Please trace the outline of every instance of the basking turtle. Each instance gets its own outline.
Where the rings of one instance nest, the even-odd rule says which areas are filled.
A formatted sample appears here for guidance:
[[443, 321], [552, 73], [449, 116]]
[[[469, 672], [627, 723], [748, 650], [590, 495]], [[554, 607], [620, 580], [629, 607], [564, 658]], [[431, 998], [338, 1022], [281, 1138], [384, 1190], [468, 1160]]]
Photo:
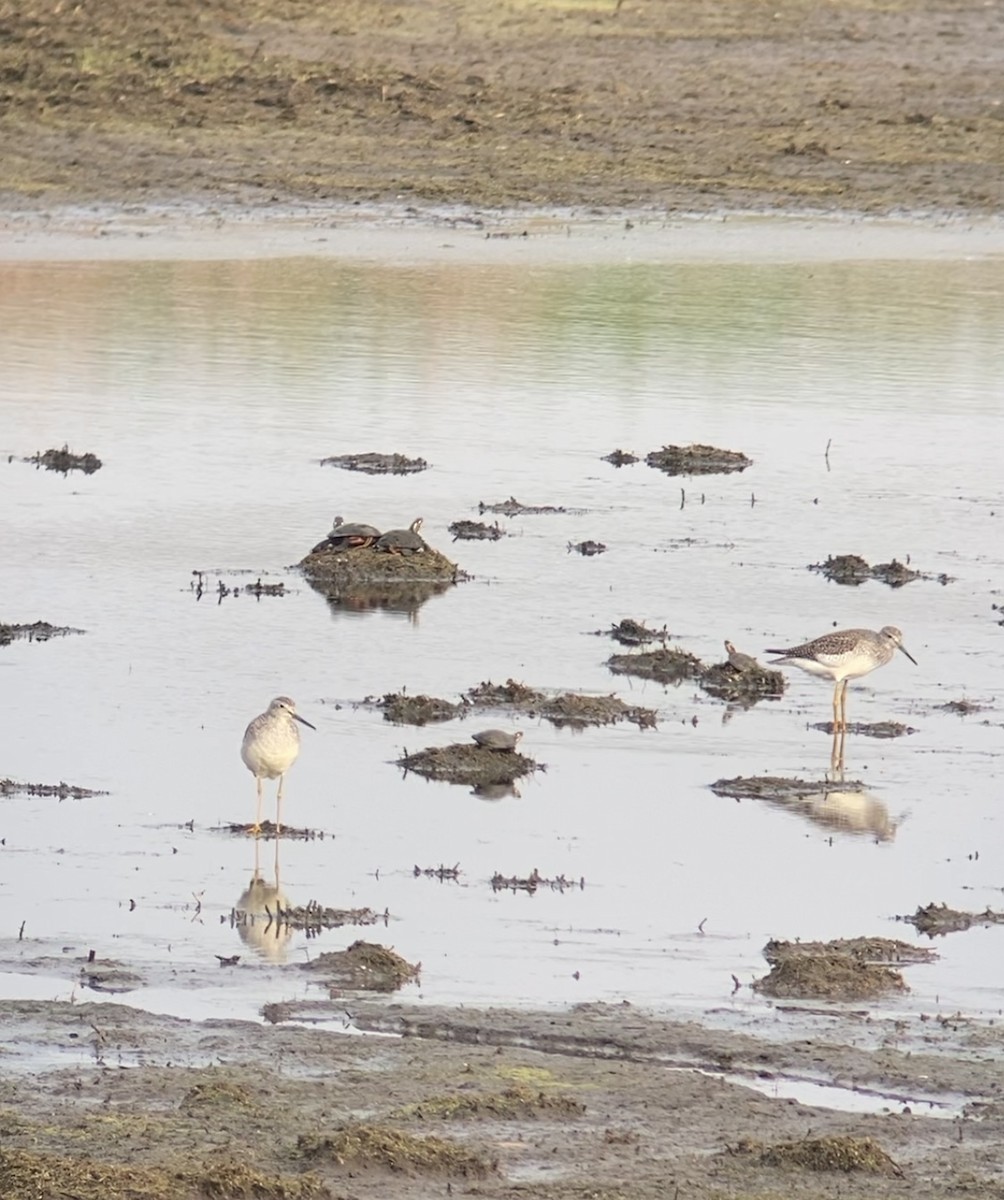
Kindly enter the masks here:
[[424, 520], [420, 517], [415, 519], [408, 530], [403, 529], [391, 530], [379, 537], [376, 543], [376, 550], [397, 554], [411, 554], [423, 552], [427, 547], [419, 532]]
[[763, 670], [753, 656], [738, 651], [732, 642], [727, 639], [724, 644], [728, 657], [729, 666], [739, 674]]
[[471, 735], [472, 739], [479, 748], [495, 751], [514, 751], [523, 735], [522, 731], [510, 732], [494, 728], [477, 732]]
[[346, 523], [341, 516], [336, 516], [331, 530], [324, 541], [315, 547], [315, 551], [322, 549], [344, 549], [365, 547], [373, 545], [381, 536], [381, 531], [371, 525], [364, 523]]

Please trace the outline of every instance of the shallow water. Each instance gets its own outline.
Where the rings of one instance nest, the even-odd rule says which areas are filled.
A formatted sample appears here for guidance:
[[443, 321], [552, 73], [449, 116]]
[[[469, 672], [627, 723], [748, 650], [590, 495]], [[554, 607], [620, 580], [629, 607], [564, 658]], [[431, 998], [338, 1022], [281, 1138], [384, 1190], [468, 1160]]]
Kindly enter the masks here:
[[[999, 258], [840, 261], [824, 261], [579, 262], [438, 260], [404, 266], [321, 257], [219, 261], [18, 262], [2, 264], [0, 451], [18, 456], [65, 443], [105, 460], [97, 475], [62, 478], [14, 461], [0, 468], [5, 622], [41, 619], [86, 629], [86, 635], [0, 648], [0, 776], [105, 789], [110, 795], [80, 801], [17, 797], [0, 800], [1, 901], [8, 918], [0, 996], [68, 993], [74, 958], [94, 948], [150, 978], [131, 1002], [189, 1015], [249, 1013], [263, 1001], [311, 994], [296, 964], [362, 937], [386, 942], [423, 969], [409, 999], [511, 1005], [623, 999], [662, 1010], [747, 1014], [769, 1007], [741, 984], [765, 972], [765, 940], [875, 934], [921, 940], [891, 918], [933, 900], [972, 910], [1002, 906], [1000, 780], [1001, 572], [1004, 273]], [[715, 797], [707, 785], [741, 773], [819, 776], [829, 767], [828, 685], [793, 672], [783, 700], [736, 712], [687, 685], [671, 689], [611, 675], [603, 663], [620, 646], [591, 634], [626, 616], [669, 629], [685, 648], [716, 662], [726, 637], [753, 655], [838, 627], [900, 625], [911, 654], [850, 687], [850, 720], [902, 720], [917, 732], [891, 742], [849, 737], [846, 773], [869, 787], [868, 828], [833, 825], [834, 797], [817, 816]], [[548, 767], [491, 803], [461, 788], [403, 776], [392, 763], [402, 749], [462, 739], [497, 718], [415, 728], [390, 726], [360, 699], [400, 689], [452, 697], [481, 680], [513, 677], [535, 687], [616, 693], [660, 710], [657, 731], [621, 725], [578, 733], [520, 718], [524, 751]], [[332, 608], [294, 574], [287, 597], [194, 598], [191, 571], [245, 570], [275, 578], [325, 534], [335, 513], [387, 527], [425, 516], [425, 536], [476, 577], [410, 614]], [[286, 819], [326, 832], [323, 840], [281, 843], [280, 881], [289, 902], [390, 909], [390, 926], [245, 944], [227, 919], [257, 866], [274, 879], [274, 848], [213, 830], [252, 817], [255, 787], [237, 755], [244, 724], [281, 691], [316, 725], [287, 781]], [[1000, 1011], [1001, 927], [946, 938], [937, 963], [908, 969], [911, 994], [877, 1010]], [[601, 455], [695, 441], [744, 450], [755, 462], [743, 475], [673, 480], [643, 464], [616, 470]], [[902, 561], [954, 581], [838, 587], [804, 568], [839, 552]], [[447, 524], [513, 494], [524, 503], [566, 505], [568, 514], [498, 518], [511, 536], [497, 543], [450, 543]], [[420, 475], [379, 479], [318, 466], [321, 456], [374, 450], [424, 456], [433, 467]], [[487, 880], [533, 870], [585, 881], [584, 889], [494, 895]], [[963, 720], [935, 707], [965, 697], [990, 707]], [[413, 868], [457, 864], [459, 883], [414, 877]], [[566, 547], [587, 537], [608, 544], [606, 555], [582, 559]], [[236, 954], [240, 966], [218, 971], [214, 957]]]

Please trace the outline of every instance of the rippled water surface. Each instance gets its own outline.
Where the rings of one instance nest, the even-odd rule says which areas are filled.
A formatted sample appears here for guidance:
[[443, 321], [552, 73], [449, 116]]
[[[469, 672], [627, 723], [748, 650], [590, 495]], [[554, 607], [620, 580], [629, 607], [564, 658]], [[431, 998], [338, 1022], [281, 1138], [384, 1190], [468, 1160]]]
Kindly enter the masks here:
[[[253, 1012], [262, 1001], [308, 994], [296, 963], [366, 935], [423, 964], [412, 999], [533, 1004], [622, 998], [661, 1009], [759, 1011], [765, 1004], [741, 984], [763, 973], [766, 939], [914, 934], [891, 918], [933, 900], [968, 909], [1004, 908], [1001, 782], [1004, 555], [1001, 443], [1004, 408], [1004, 269], [999, 259], [742, 262], [536, 262], [528, 256], [495, 263], [450, 257], [407, 266], [316, 257], [230, 261], [15, 262], [0, 265], [2, 622], [45, 620], [86, 630], [84, 635], [0, 648], [0, 777], [98, 787], [109, 795], [87, 800], [0, 799], [5, 995], [68, 995], [76, 957], [91, 949], [150, 976], [135, 1002], [196, 1015]], [[726, 637], [752, 655], [839, 627], [899, 625], [911, 654], [850, 687], [851, 720], [900, 720], [916, 731], [891, 741], [849, 737], [846, 774], [866, 782], [868, 799], [834, 823], [840, 799], [812, 811], [717, 798], [708, 785], [725, 776], [771, 774], [822, 778], [829, 765], [829, 685], [793, 672], [783, 700], [734, 711], [688, 685], [668, 689], [609, 674], [604, 661], [620, 647], [592, 633], [626, 617], [665, 626], [685, 649], [718, 662]], [[333, 608], [295, 574], [286, 597], [194, 598], [193, 569], [279, 577], [327, 531], [335, 512], [390, 528], [424, 515], [426, 537], [475, 577], [409, 614]], [[238, 754], [244, 724], [282, 691], [316, 724], [288, 778], [285, 816], [326, 836], [279, 845], [280, 886], [290, 902], [389, 909], [389, 928], [243, 940], [227, 919], [257, 868], [274, 881], [275, 848], [213, 829], [253, 816], [254, 785]], [[621, 725], [578, 732], [509, 716], [417, 728], [391, 725], [360, 699], [402, 689], [454, 698], [476, 682], [510, 678], [541, 688], [612, 692], [659, 710], [656, 731]], [[501, 723], [524, 730], [523, 750], [548, 767], [496, 802], [399, 772], [400, 750], [466, 739], [474, 728]], [[895, 1007], [998, 1011], [1002, 927], [950, 936], [936, 964], [909, 969], [912, 994]], [[688, 480], [600, 461], [606, 453], [695, 441], [741, 450], [754, 460], [745, 473]], [[841, 552], [903, 562], [953, 581], [837, 587], [805, 567]], [[451, 543], [447, 524], [509, 496], [570, 511], [500, 520], [510, 536], [497, 543]], [[424, 456], [432, 467], [419, 475], [375, 478], [319, 466], [321, 456], [373, 450]], [[100, 472], [64, 478], [6, 458], [64, 444], [102, 457]], [[488, 879], [532, 870], [586, 882], [573, 890], [493, 894]], [[460, 864], [459, 883], [414, 876], [414, 867]], [[988, 706], [964, 720], [938, 707], [963, 697]], [[595, 559], [567, 551], [586, 537], [609, 547]], [[67, 960], [63, 975], [31, 964], [48, 955]], [[239, 967], [217, 972], [214, 956], [235, 954]]]

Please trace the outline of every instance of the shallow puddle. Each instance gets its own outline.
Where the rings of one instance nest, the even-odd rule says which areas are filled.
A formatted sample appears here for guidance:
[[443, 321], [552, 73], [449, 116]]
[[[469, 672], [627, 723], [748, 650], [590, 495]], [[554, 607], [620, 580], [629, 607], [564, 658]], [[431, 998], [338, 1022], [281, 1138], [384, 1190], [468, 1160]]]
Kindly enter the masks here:
[[[768, 969], [760, 951], [768, 939], [912, 934], [891, 918], [932, 901], [977, 910], [999, 900], [1002, 642], [991, 606], [1001, 600], [1004, 504], [999, 462], [1004, 294], [999, 257], [840, 261], [843, 230], [827, 230], [827, 255], [646, 261], [644, 237], [631, 242], [632, 261], [559, 263], [529, 244], [500, 262], [447, 250], [409, 266], [321, 257], [219, 261], [17, 262], [0, 265], [5, 371], [0, 416], [5, 457], [66, 443], [91, 449], [105, 464], [94, 476], [59, 476], [0, 460], [6, 622], [48, 621], [86, 630], [84, 636], [0, 647], [1, 777], [108, 791], [91, 799], [8, 796], [0, 802], [4, 865], [0, 894], [13, 936], [0, 946], [0, 995], [14, 995], [32, 959], [63, 956], [67, 970], [35, 978], [61, 994], [91, 948], [150, 979], [138, 1002], [189, 1016], [243, 1013], [306, 991], [298, 963], [353, 942], [359, 930], [242, 940], [227, 918], [257, 871], [289, 901], [391, 912], [379, 939], [423, 970], [401, 995], [444, 1003], [547, 1004], [619, 998], [660, 1009], [748, 1014], [771, 1007], [743, 986]], [[609, 643], [591, 635], [626, 618], [670, 631], [670, 642], [715, 663], [727, 638], [753, 656], [840, 627], [898, 625], [919, 666], [900, 659], [849, 688], [850, 721], [902, 720], [918, 732], [889, 742], [848, 735], [846, 770], [867, 792], [795, 806], [717, 797], [708, 785], [741, 774], [819, 777], [830, 768], [830, 738], [808, 726], [831, 715], [829, 685], [791, 671], [783, 698], [733, 710], [687, 683], [668, 688], [608, 672]], [[469, 739], [471, 721], [401, 728], [358, 700], [400, 691], [455, 699], [478, 682], [513, 678], [534, 688], [610, 693], [660, 712], [657, 730], [621, 725], [574, 732], [520, 713], [521, 750], [546, 766], [500, 799], [400, 774], [402, 752]], [[420, 512], [425, 539], [476, 577], [408, 610], [329, 603], [293, 574], [282, 598], [192, 596], [191, 573], [248, 570], [272, 581], [328, 533], [333, 517], [403, 528]], [[310, 842], [258, 843], [213, 833], [213, 826], [252, 819], [255, 787], [238, 754], [245, 723], [283, 692], [314, 725], [287, 780], [283, 819], [327, 834]], [[887, 1003], [896, 1010], [998, 1012], [1001, 929], [975, 929], [939, 942], [940, 961], [906, 969], [912, 992]], [[915, 564], [956, 582], [841, 588], [805, 566], [842, 553]], [[667, 478], [643, 457], [669, 443], [727, 446], [754, 460], [741, 475]], [[453, 543], [449, 524], [507, 496], [568, 511], [501, 516], [502, 540]], [[422, 474], [378, 477], [320, 467], [321, 457], [391, 449], [429, 462]], [[489, 881], [533, 872], [585, 882], [569, 891], [493, 892]], [[936, 707], [967, 698], [990, 706], [964, 719]], [[459, 863], [457, 881], [415, 876], [414, 869]], [[620, 470], [601, 460], [616, 445], [642, 459]], [[602, 540], [606, 554], [583, 558], [567, 545]]]

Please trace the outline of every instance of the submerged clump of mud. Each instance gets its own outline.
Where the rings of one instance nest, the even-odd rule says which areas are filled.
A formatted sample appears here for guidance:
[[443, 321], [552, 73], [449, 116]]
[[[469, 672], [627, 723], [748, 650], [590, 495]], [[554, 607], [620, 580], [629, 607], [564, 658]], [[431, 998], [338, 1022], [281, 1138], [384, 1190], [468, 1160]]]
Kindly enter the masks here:
[[102, 460], [92, 453], [77, 454], [69, 450], [65, 443], [61, 449], [51, 448], [24, 459], [24, 462], [34, 464], [37, 469], [43, 468], [66, 475], [71, 471], [77, 470], [89, 475], [94, 473], [102, 467]]
[[325, 831], [308, 827], [296, 827], [283, 824], [280, 829], [272, 820], [264, 819], [257, 831], [252, 823], [235, 822], [216, 827], [216, 831], [239, 836], [248, 836], [269, 840], [278, 838], [297, 841], [305, 841], [324, 840]]
[[568, 509], [564, 507], [548, 505], [525, 505], [512, 496], [504, 501], [492, 503], [479, 502], [478, 511], [482, 514], [486, 512], [507, 516], [567, 513]]
[[940, 904], [931, 903], [920, 907], [911, 915], [897, 916], [897, 920], [913, 925], [918, 931], [930, 937], [943, 936], [949, 933], [964, 931], [976, 926], [986, 926], [1004, 923], [1004, 912], [993, 911], [989, 907], [982, 912], [971, 912], [953, 909], [944, 903]]
[[462, 743], [427, 748], [411, 753], [406, 753], [395, 763], [407, 772], [413, 772], [427, 779], [481, 787], [499, 784], [510, 784], [524, 776], [542, 768], [541, 764], [515, 750], [498, 750]]
[[44, 642], [54, 637], [75, 634], [81, 634], [86, 631], [70, 627], [59, 627], [40, 620], [32, 623], [0, 623], [0, 646], [7, 645], [15, 640], [24, 639], [30, 642]]
[[793, 812], [828, 830], [835, 830], [843, 834], [867, 836], [880, 841], [891, 841], [895, 836], [898, 824], [882, 801], [865, 790], [864, 783], [856, 780], [808, 780], [787, 777], [755, 776], [719, 780], [709, 786], [717, 795], [734, 799], [763, 801], [787, 812]]
[[418, 726], [455, 719], [464, 709], [464, 705], [440, 698], [421, 694], [413, 696], [403, 693], [389, 693], [373, 703], [383, 710], [384, 719], [396, 724], [409, 724]]
[[559, 727], [583, 728], [627, 721], [644, 728], [655, 728], [656, 710], [626, 704], [616, 696], [595, 696], [569, 692], [550, 694], [510, 679], [503, 684], [483, 682], [468, 689], [457, 702], [425, 695], [409, 696], [404, 693], [391, 693], [375, 700], [368, 698], [363, 702], [383, 709], [385, 718], [396, 723], [420, 725], [470, 715], [482, 710], [507, 710], [546, 720]]
[[585, 887], [585, 879], [581, 877], [577, 880], [569, 879], [562, 874], [552, 877], [543, 876], [535, 867], [527, 876], [506, 876], [496, 871], [489, 882], [493, 892], [508, 891], [534, 894], [539, 888], [547, 888], [553, 891], [562, 892], [573, 890], [583, 891]]
[[878, 580], [894, 588], [903, 587], [906, 583], [919, 579], [935, 580], [945, 586], [952, 578], [946, 574], [932, 575], [915, 570], [895, 560], [871, 566], [866, 560], [857, 555], [846, 555], [830, 556], [822, 563], [809, 564], [808, 569], [819, 573], [831, 581], [846, 586], [858, 586], [870, 579]]
[[729, 657], [721, 663], [706, 664], [697, 656], [678, 647], [663, 646], [633, 654], [614, 654], [605, 663], [612, 673], [639, 677], [661, 683], [677, 685], [687, 680], [694, 680], [707, 694], [748, 708], [763, 698], [776, 698], [782, 696], [787, 685], [783, 672], [763, 667], [751, 656], [739, 653], [727, 642]]
[[330, 456], [320, 459], [321, 466], [328, 465], [352, 471], [376, 475], [401, 475], [417, 473], [428, 469], [429, 463], [421, 457], [411, 458], [399, 453], [365, 452]]
[[110, 794], [105, 791], [90, 789], [61, 782], [57, 784], [48, 784], [24, 783], [9, 779], [0, 779], [0, 795], [25, 795], [39, 797], [54, 797], [60, 800], [89, 798]]
[[874, 999], [893, 992], [909, 990], [901, 972], [888, 964], [930, 962], [936, 954], [900, 941], [880, 938], [856, 938], [806, 943], [771, 940], [765, 948], [764, 954], [771, 966], [770, 974], [753, 982], [753, 990], [777, 998], [821, 998], [836, 1001]]
[[567, 548], [568, 552], [575, 552], [585, 557], [592, 557], [606, 552], [607, 546], [603, 543], [591, 539], [587, 539], [578, 543], [568, 543]]
[[623, 618], [606, 629], [593, 631], [596, 636], [609, 636], [620, 644], [630, 646], [639, 646], [655, 641], [660, 641], [664, 646], [670, 636], [668, 629], [664, 624], [661, 630], [653, 629], [638, 621], [628, 618]]
[[301, 969], [324, 976], [329, 988], [384, 992], [393, 992], [419, 977], [421, 964], [411, 964], [393, 950], [378, 944], [357, 940], [345, 950], [326, 952], [304, 965]]
[[499, 525], [497, 521], [490, 525], [483, 522], [477, 522], [466, 519], [459, 519], [448, 525], [448, 530], [453, 536], [453, 540], [483, 540], [496, 541], [506, 536], [506, 532]]
[[[843, 732], [882, 740], [891, 739], [913, 734], [919, 731], [915, 728], [895, 721], [881, 721], [869, 723], [852, 722], [843, 727]], [[812, 723], [811, 728], [833, 735], [841, 730], [836, 729], [832, 721]]]
[[631, 465], [639, 462], [639, 457], [633, 453], [625, 451], [621, 449], [617, 449], [602, 457], [602, 461], [607, 462], [618, 468], [627, 465]]
[[648, 453], [645, 460], [647, 464], [669, 475], [697, 475], [741, 472], [752, 465], [752, 460], [741, 452], [697, 444], [685, 446], [668, 445]]

